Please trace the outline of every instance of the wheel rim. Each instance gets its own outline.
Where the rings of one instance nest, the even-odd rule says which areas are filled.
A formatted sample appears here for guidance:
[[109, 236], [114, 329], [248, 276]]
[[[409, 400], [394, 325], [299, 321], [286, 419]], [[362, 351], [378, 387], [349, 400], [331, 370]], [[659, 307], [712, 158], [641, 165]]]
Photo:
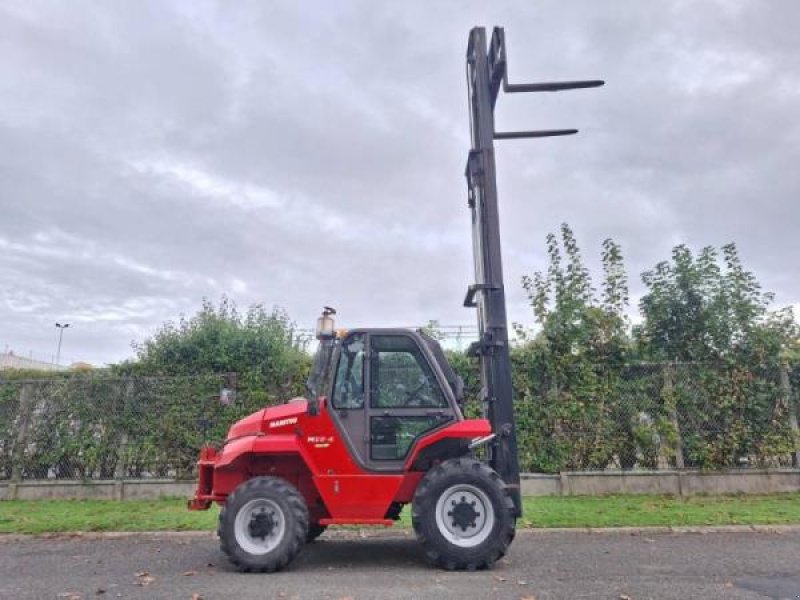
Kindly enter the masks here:
[[277, 503], [271, 499], [261, 498], [248, 501], [237, 513], [234, 523], [234, 532], [237, 544], [246, 552], [253, 555], [261, 555], [269, 553], [277, 547], [283, 538], [286, 530], [286, 519], [283, 511]]
[[478, 487], [467, 484], [458, 484], [446, 489], [438, 499], [435, 509], [436, 523], [440, 532], [447, 541], [459, 547], [475, 547], [487, 539], [491, 533], [495, 520], [494, 508], [488, 496]]

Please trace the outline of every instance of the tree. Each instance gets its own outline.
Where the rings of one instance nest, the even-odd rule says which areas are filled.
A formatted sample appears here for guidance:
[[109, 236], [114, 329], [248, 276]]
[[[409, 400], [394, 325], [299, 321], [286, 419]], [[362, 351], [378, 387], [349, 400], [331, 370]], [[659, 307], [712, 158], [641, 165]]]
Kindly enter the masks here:
[[569, 363], [575, 357], [592, 362], [622, 360], [627, 344], [625, 309], [628, 303], [628, 287], [621, 247], [610, 238], [603, 242], [602, 260], [604, 275], [601, 298], [597, 299], [589, 271], [584, 264], [575, 236], [568, 224], [562, 224], [560, 241], [554, 234], [547, 235], [547, 246], [550, 263], [546, 273], [538, 272], [531, 277], [523, 276], [522, 283], [534, 312], [535, 319], [541, 328], [540, 339], [558, 364]]
[[640, 307], [644, 321], [635, 331], [636, 342], [643, 356], [656, 360], [688, 363], [692, 366], [675, 365], [676, 385], [671, 399], [688, 464], [701, 467], [737, 466], [743, 461], [771, 461], [792, 448], [786, 402], [779, 402], [778, 375], [780, 366], [790, 352], [792, 343], [797, 337], [797, 326], [790, 310], [771, 311], [772, 294], [763, 292], [754, 274], [744, 268], [735, 245], [728, 244], [719, 251], [709, 245], [695, 257], [684, 244], [674, 247], [671, 262], [661, 262], [641, 276], [649, 291], [641, 300]]
[[772, 312], [768, 309], [774, 295], [762, 291], [761, 286], [752, 272], [744, 269], [735, 244], [730, 243], [722, 248], [722, 253], [710, 246], [703, 248], [696, 258], [684, 244], [673, 248], [671, 262], [663, 261], [641, 276], [649, 291], [639, 302], [644, 321], [635, 331], [638, 346], [646, 356], [656, 360], [683, 361], [733, 361], [748, 359], [763, 361], [770, 355], [776, 357], [796, 334], [794, 320], [787, 310]]
[[616, 456], [624, 466], [631, 466], [635, 460], [635, 449], [630, 448], [632, 418], [612, 392], [618, 381], [618, 371], [624, 363], [628, 347], [627, 326], [624, 314], [628, 300], [627, 278], [620, 246], [610, 239], [604, 241], [602, 254], [604, 277], [601, 296], [598, 298], [574, 234], [568, 224], [562, 224], [559, 235], [547, 235], [548, 269], [521, 280], [540, 329], [535, 336], [517, 327], [526, 344], [514, 351], [513, 360], [521, 429], [529, 431], [529, 436], [522, 436], [523, 462], [530, 468], [547, 471], [564, 469], [603, 468]]
[[[181, 473], [188, 473], [194, 465], [198, 448], [206, 441], [220, 441], [231, 424], [242, 417], [266, 406], [282, 402], [303, 393], [312, 359], [299, 348], [292, 323], [284, 311], [277, 309], [268, 312], [262, 305], [253, 305], [245, 312], [240, 312], [233, 302], [224, 297], [216, 305], [205, 299], [196, 315], [164, 323], [152, 337], [134, 345], [137, 358], [115, 367], [116, 374], [141, 376], [123, 381], [123, 387], [132, 385], [130, 392], [119, 394], [121, 422], [117, 429], [129, 441], [126, 451], [127, 471], [132, 474], [152, 470], [152, 464]], [[220, 391], [224, 387], [235, 387], [235, 401], [222, 403]]]
[[235, 304], [224, 296], [217, 306], [207, 300], [203, 301], [201, 309], [190, 319], [182, 316], [177, 323], [165, 322], [154, 336], [141, 343], [133, 343], [138, 359], [129, 366], [137, 373], [151, 375], [188, 375], [237, 373], [240, 383], [246, 387], [260, 387], [269, 392], [299, 392], [298, 381], [307, 369], [311, 359], [295, 345], [293, 325], [284, 311], [277, 309], [268, 312], [262, 305], [253, 305], [244, 313], [239, 312]]

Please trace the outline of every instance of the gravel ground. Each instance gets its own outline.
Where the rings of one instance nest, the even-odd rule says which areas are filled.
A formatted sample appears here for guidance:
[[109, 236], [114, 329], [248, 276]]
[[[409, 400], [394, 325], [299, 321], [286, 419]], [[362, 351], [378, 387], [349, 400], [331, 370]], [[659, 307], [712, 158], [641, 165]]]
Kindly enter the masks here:
[[140, 598], [145, 599], [292, 598], [365, 599], [434, 598], [592, 599], [638, 600], [648, 598], [670, 599], [757, 598], [800, 599], [800, 529], [786, 528], [776, 532], [720, 531], [670, 533], [652, 530], [600, 532], [560, 531], [520, 531], [507, 557], [491, 571], [472, 573], [450, 573], [427, 567], [415, 540], [408, 531], [356, 532], [326, 532], [317, 543], [309, 545], [287, 571], [275, 574], [240, 574], [230, 568], [211, 534], [157, 534], [37, 537], [0, 537], [0, 599], [39, 599]]

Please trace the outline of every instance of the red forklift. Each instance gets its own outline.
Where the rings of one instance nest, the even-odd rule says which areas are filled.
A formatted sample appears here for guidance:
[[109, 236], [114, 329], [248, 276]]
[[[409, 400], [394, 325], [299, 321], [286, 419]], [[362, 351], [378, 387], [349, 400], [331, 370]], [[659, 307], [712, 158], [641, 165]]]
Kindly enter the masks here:
[[198, 464], [199, 480], [189, 509], [206, 510], [215, 502], [221, 505], [218, 530], [222, 550], [240, 570], [270, 572], [281, 569], [330, 525], [392, 525], [409, 503], [414, 530], [430, 562], [449, 570], [487, 569], [504, 556], [515, 534], [515, 522], [522, 514], [505, 299], [502, 272], [493, 140], [571, 135], [576, 129], [500, 132], [494, 130], [494, 107], [501, 89], [507, 93], [556, 91], [601, 86], [601, 80], [509, 85], [504, 29], [495, 27], [490, 42], [483, 27], [470, 30], [466, 59], [472, 147], [466, 165], [469, 208], [472, 216], [475, 281], [468, 289], [463, 306], [477, 308], [479, 336], [467, 352], [479, 358], [484, 418], [466, 419], [462, 413], [464, 383], [450, 366], [439, 343], [424, 332], [401, 329], [335, 330], [332, 308], [326, 308], [317, 324], [318, 347], [304, 397], [256, 412], [232, 425], [222, 448], [203, 447]]

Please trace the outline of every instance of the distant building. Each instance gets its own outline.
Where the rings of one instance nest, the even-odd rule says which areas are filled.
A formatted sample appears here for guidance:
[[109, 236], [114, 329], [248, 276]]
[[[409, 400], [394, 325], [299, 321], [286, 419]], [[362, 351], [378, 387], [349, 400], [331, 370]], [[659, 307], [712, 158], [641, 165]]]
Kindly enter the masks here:
[[7, 369], [22, 369], [46, 371], [51, 371], [66, 370], [67, 367], [48, 362], [40, 361], [16, 355], [12, 350], [5, 353], [0, 353], [0, 370]]

